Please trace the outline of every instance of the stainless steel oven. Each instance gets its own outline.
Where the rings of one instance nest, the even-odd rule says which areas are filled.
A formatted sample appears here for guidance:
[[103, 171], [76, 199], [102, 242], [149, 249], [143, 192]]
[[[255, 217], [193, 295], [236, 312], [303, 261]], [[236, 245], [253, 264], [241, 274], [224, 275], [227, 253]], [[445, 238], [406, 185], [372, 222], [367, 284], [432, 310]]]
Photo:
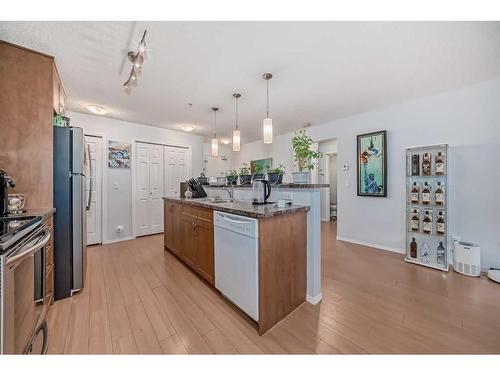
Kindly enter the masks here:
[[0, 257], [0, 352], [4, 354], [45, 354], [48, 346], [48, 333], [45, 319], [47, 308], [44, 302], [45, 294], [45, 247], [50, 238], [50, 231], [46, 225], [38, 225], [19, 241], [4, 251]]

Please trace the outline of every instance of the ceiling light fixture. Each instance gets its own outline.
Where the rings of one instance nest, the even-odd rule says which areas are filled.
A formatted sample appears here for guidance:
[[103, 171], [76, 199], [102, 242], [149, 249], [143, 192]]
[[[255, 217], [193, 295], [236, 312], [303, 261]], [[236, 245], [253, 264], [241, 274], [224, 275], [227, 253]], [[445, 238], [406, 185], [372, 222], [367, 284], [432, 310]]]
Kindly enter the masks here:
[[[181, 129], [187, 132], [192, 132], [190, 131], [194, 130], [194, 126], [189, 124], [183, 124], [182, 126], [181, 124]], [[192, 103], [188, 103], [189, 107], [189, 112], [190, 112], [188, 117], [192, 118], [191, 117], [191, 115]]]
[[109, 112], [108, 109], [102, 106], [98, 105], [87, 105], [86, 108], [88, 111], [94, 114], [99, 115], [103, 115]]
[[233, 151], [237, 151], [236, 152], [240, 151], [240, 132], [238, 128], [239, 115], [238, 110], [238, 100], [241, 96], [242, 95], [238, 93], [234, 93], [233, 96], [235, 99], [235, 109], [236, 117], [235, 128], [233, 131]]
[[272, 120], [269, 116], [269, 80], [274, 76], [270, 73], [265, 73], [262, 77], [266, 80], [267, 88], [267, 116], [263, 121], [263, 140], [265, 144], [271, 144], [273, 141], [273, 129]]
[[145, 39], [147, 30], [145, 30], [141, 39], [138, 46], [137, 51], [132, 51], [128, 52], [128, 57], [129, 61], [133, 64], [128, 80], [122, 85], [127, 89], [131, 88], [131, 84], [137, 84], [137, 73], [142, 67], [148, 51]]
[[217, 111], [220, 109], [216, 107], [211, 108], [214, 112], [214, 136], [211, 141], [211, 154], [213, 157], [217, 157], [218, 155], [218, 140], [216, 131], [217, 119]]

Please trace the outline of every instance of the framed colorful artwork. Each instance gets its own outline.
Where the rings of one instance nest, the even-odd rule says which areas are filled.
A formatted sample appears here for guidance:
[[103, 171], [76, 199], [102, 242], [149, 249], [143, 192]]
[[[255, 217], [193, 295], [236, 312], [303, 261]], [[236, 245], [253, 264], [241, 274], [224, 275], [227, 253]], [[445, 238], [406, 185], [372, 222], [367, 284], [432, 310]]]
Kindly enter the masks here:
[[387, 131], [382, 131], [364, 134], [357, 136], [357, 196], [387, 197]]

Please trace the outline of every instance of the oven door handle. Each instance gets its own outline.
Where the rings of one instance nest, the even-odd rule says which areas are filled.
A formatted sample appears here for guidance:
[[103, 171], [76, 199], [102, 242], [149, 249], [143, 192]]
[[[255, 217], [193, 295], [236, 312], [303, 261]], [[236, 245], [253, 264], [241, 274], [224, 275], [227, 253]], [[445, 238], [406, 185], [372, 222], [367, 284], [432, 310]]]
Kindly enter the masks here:
[[38, 239], [34, 245], [12, 256], [7, 257], [6, 264], [7, 267], [12, 267], [19, 263], [27, 257], [34, 253], [47, 244], [50, 239], [50, 232], [48, 228], [44, 228]]

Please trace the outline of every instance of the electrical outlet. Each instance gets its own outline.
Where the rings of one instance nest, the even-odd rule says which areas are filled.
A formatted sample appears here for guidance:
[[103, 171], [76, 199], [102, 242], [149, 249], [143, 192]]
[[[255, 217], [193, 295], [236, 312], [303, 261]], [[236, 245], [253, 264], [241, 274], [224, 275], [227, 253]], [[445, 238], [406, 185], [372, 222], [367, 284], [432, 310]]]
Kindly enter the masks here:
[[293, 196], [291, 192], [284, 192], [283, 195], [283, 199], [292, 201], [293, 200]]

